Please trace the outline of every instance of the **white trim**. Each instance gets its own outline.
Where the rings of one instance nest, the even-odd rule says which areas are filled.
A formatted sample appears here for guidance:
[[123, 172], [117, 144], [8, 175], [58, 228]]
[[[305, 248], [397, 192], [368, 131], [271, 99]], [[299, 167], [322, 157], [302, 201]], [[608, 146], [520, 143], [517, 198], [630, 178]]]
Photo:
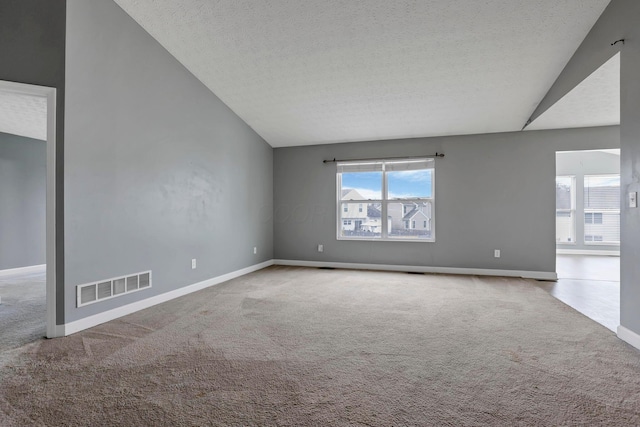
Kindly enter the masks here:
[[17, 268], [10, 269], [0, 270], [0, 277], [10, 276], [14, 275], [21, 274], [41, 273], [46, 271], [46, 263], [41, 265], [37, 265]]
[[640, 335], [636, 333], [621, 325], [619, 325], [617, 329], [617, 337], [626, 342], [636, 348], [640, 350]]
[[610, 250], [594, 250], [560, 249], [556, 249], [556, 253], [560, 255], [583, 255], [606, 256], [620, 256], [620, 251]]
[[50, 338], [61, 336], [56, 325], [56, 294], [57, 290], [56, 281], [56, 170], [56, 102], [57, 92], [55, 88], [5, 81], [0, 80], [0, 91], [46, 98], [47, 102], [47, 160], [46, 166], [47, 170], [46, 197], [46, 305], [46, 336]]
[[59, 326], [57, 332], [62, 334], [57, 336], [66, 336], [124, 316], [153, 306], [230, 280], [262, 269], [273, 265], [273, 259], [262, 263], [257, 264], [229, 273], [184, 287], [158, 295], [136, 302], [91, 316]]
[[56, 282], [57, 272], [56, 268], [57, 262], [57, 253], [56, 244], [57, 240], [56, 227], [57, 222], [56, 215], [56, 199], [57, 195], [56, 184], [56, 174], [57, 170], [56, 157], [57, 148], [56, 147], [56, 123], [57, 119], [56, 106], [56, 102], [57, 94], [56, 89], [50, 89], [47, 94], [47, 177], [46, 200], [46, 260], [47, 266], [46, 289], [46, 297], [47, 307], [46, 311], [47, 325], [46, 337], [50, 338], [62, 336], [58, 334], [56, 325], [57, 321], [57, 286]]
[[357, 263], [327, 262], [277, 259], [273, 261], [275, 265], [315, 267], [327, 267], [347, 269], [375, 270], [392, 271], [428, 273], [467, 275], [516, 277], [552, 281], [557, 280], [557, 274], [553, 272], [529, 271], [507, 270], [466, 268], [438, 267], [398, 265], [371, 264]]

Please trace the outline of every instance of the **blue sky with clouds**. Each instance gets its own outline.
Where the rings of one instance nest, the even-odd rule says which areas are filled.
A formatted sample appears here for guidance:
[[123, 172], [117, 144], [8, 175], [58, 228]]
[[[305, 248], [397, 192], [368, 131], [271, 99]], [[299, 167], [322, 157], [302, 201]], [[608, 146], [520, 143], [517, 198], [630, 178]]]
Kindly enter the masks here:
[[[407, 171], [387, 172], [388, 180], [389, 194], [390, 198], [422, 198], [431, 197], [432, 181], [432, 170], [417, 170], [413, 171]], [[354, 189], [360, 193], [365, 199], [380, 199], [382, 188], [382, 172], [358, 172], [354, 173], [342, 173], [342, 189]]]

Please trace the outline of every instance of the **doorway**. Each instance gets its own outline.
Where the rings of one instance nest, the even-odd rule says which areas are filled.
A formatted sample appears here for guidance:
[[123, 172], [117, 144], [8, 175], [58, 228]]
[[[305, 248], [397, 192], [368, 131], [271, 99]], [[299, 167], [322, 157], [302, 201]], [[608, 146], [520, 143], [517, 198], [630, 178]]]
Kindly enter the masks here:
[[[40, 313], [35, 321], [46, 325], [44, 329], [45, 335], [50, 338], [63, 335], [62, 329], [56, 326], [57, 307], [56, 302], [56, 147], [56, 89], [47, 87], [4, 81], [0, 81], [0, 98], [4, 103], [3, 107], [8, 111], [14, 106], [16, 115], [5, 121], [3, 133], [20, 138], [20, 133], [27, 129], [38, 134], [31, 135], [30, 141], [42, 140], [45, 145], [44, 155], [46, 165], [44, 195], [44, 217], [44, 265], [19, 266], [21, 264], [34, 262], [28, 253], [22, 261], [16, 256], [9, 261], [18, 268], [6, 268], [7, 263], [0, 275], [6, 279], [17, 275], [21, 278], [11, 283], [16, 283], [22, 280], [37, 280], [34, 275], [40, 274], [45, 281], [44, 319]], [[4, 236], [0, 236], [3, 241], [10, 239], [6, 230]], [[0, 310], [8, 311], [8, 307], [4, 307], [0, 299]]]
[[599, 150], [565, 151], [556, 153], [556, 268], [558, 280], [550, 290], [553, 295], [582, 313], [615, 332], [619, 322], [620, 254], [620, 149], [603, 149]]

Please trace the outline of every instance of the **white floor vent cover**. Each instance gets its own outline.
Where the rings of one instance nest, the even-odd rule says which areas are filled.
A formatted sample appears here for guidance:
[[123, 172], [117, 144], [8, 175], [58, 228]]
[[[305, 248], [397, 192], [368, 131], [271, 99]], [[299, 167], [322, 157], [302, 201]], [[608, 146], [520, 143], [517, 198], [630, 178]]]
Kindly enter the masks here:
[[151, 271], [147, 271], [130, 275], [77, 286], [77, 307], [83, 306], [97, 302], [149, 288], [152, 286], [152, 280]]

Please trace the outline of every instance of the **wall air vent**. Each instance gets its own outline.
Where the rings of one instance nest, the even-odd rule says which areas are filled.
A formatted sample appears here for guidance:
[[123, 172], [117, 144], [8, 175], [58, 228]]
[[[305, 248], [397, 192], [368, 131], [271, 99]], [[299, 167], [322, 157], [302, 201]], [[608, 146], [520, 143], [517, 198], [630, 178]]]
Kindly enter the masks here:
[[138, 273], [81, 285], [77, 285], [77, 307], [80, 307], [134, 292], [146, 289], [152, 287], [152, 276], [151, 271]]

